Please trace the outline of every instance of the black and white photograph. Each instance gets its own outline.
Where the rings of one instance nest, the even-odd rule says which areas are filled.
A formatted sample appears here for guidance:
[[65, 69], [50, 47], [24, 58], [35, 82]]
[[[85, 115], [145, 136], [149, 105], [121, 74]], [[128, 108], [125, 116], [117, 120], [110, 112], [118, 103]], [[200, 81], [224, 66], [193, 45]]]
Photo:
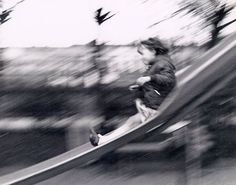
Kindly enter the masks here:
[[24, 0], [0, 0], [0, 185], [236, 185], [236, 0], [231, 0]]

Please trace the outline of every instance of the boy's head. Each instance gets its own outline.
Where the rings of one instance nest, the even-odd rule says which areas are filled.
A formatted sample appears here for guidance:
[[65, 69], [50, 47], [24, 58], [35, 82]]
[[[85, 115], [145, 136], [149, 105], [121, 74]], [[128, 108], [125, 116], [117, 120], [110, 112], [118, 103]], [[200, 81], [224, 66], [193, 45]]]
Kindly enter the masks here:
[[164, 55], [168, 53], [169, 51], [167, 47], [165, 47], [163, 43], [157, 38], [149, 38], [149, 39], [142, 41], [138, 44], [138, 52], [142, 55], [144, 63], [146, 63], [147, 65], [148, 61], [149, 61], [153, 59], [157, 56], [160, 55]]

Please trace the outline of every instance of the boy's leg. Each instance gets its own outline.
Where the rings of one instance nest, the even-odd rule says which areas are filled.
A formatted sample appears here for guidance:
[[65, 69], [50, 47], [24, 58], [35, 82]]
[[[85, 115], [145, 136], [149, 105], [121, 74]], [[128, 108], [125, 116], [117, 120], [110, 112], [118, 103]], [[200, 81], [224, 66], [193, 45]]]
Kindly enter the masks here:
[[119, 136], [133, 128], [139, 125], [142, 121], [141, 122], [141, 117], [139, 113], [135, 114], [135, 115], [130, 117], [123, 125], [113, 131], [110, 132], [102, 136], [103, 135], [98, 135], [99, 139], [98, 137], [98, 144], [101, 144], [109, 141], [110, 140]]

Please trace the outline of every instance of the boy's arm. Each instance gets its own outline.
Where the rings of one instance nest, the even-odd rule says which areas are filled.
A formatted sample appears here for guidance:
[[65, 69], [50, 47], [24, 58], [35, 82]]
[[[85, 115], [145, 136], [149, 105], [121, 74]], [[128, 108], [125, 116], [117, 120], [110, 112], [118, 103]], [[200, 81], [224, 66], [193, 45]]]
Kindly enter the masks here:
[[[173, 67], [168, 63], [162, 62], [164, 63], [156, 64], [156, 68], [154, 65], [154, 72], [155, 74], [151, 75], [150, 76], [150, 80], [155, 82], [156, 83], [161, 85], [170, 84], [174, 82], [175, 80], [175, 75]], [[158, 72], [159, 73], [155, 73], [157, 70]]]
[[136, 81], [136, 85], [137, 83], [140, 87], [141, 86], [145, 83], [151, 81], [151, 76], [142, 76], [144, 77], [139, 77]]

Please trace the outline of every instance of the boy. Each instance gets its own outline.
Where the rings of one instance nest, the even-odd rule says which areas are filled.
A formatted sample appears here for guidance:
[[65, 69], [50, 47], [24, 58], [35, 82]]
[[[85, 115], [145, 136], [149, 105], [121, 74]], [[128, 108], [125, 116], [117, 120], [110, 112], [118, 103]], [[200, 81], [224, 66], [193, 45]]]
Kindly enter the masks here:
[[104, 143], [124, 133], [133, 128], [146, 121], [155, 115], [159, 106], [174, 87], [176, 83], [175, 68], [171, 61], [170, 57], [168, 55], [168, 49], [163, 45], [159, 39], [155, 38], [150, 38], [147, 40], [143, 41], [142, 40], [138, 46], [138, 53], [142, 55], [142, 60], [146, 67], [144, 75], [136, 80], [136, 86], [131, 86], [129, 90], [133, 90], [137, 94], [136, 105], [138, 113], [128, 119], [122, 126], [111, 132], [105, 135], [101, 135], [96, 133], [92, 128], [90, 131], [90, 141], [93, 146], [96, 146]]

